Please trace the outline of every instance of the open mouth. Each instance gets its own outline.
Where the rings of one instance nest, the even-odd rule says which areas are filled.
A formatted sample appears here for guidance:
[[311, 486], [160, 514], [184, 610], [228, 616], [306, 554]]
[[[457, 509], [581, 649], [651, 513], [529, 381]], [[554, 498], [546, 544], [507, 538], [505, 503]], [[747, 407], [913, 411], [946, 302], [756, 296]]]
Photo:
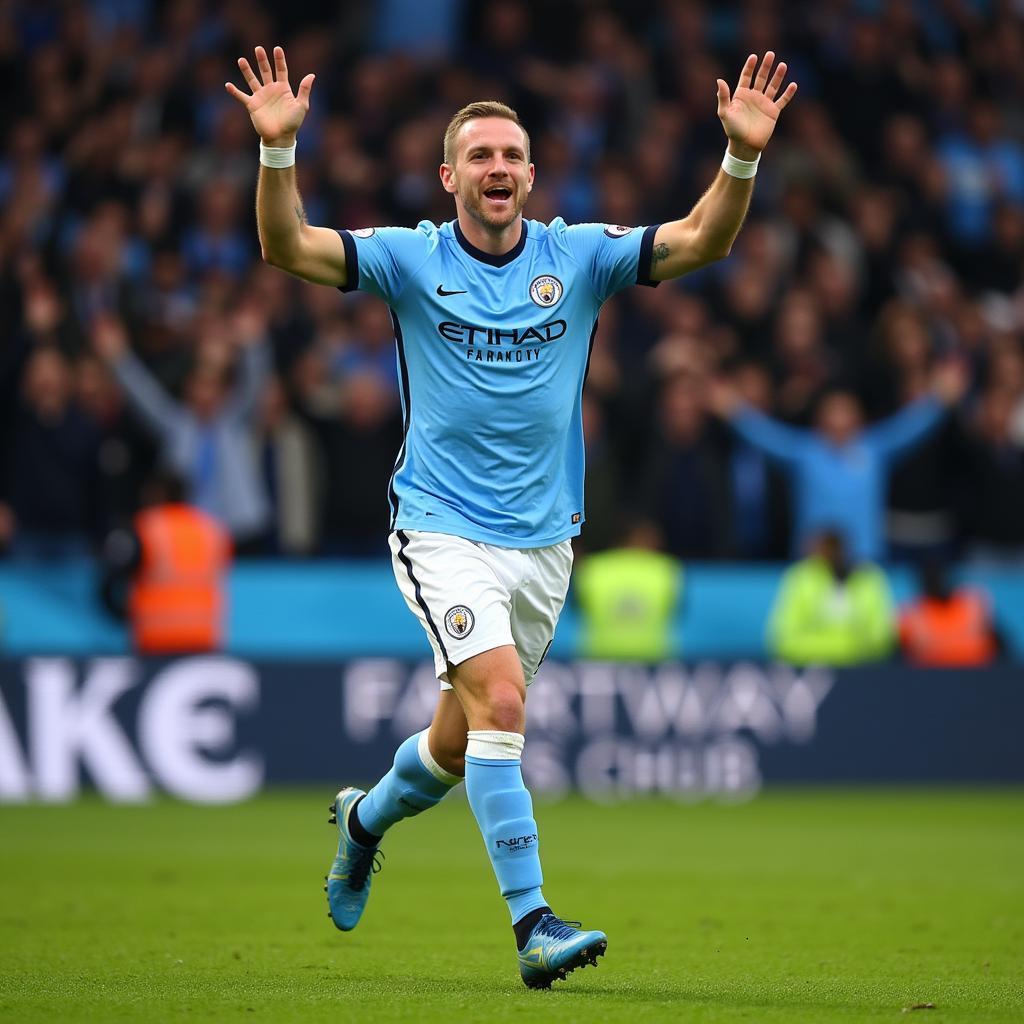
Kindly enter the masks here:
[[500, 186], [493, 186], [485, 190], [484, 195], [487, 200], [496, 205], [501, 205], [508, 202], [511, 198], [512, 192], [510, 188], [506, 186], [498, 185]]

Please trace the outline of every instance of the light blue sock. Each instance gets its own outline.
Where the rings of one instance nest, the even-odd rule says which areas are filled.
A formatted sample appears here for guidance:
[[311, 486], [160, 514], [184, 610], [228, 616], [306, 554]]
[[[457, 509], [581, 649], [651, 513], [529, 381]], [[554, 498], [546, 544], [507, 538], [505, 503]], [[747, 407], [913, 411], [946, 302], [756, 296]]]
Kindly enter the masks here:
[[531, 911], [547, 905], [541, 890], [543, 880], [538, 849], [538, 837], [531, 798], [522, 778], [521, 760], [524, 738], [521, 734], [492, 731], [469, 731], [466, 759], [466, 788], [468, 799], [481, 832], [503, 897], [507, 900], [513, 925]]
[[430, 754], [427, 742], [427, 729], [406, 739], [396, 751], [393, 767], [366, 795], [359, 803], [356, 811], [360, 824], [373, 835], [382, 836], [387, 829], [401, 820], [418, 814], [436, 805], [461, 779], [441, 768]]

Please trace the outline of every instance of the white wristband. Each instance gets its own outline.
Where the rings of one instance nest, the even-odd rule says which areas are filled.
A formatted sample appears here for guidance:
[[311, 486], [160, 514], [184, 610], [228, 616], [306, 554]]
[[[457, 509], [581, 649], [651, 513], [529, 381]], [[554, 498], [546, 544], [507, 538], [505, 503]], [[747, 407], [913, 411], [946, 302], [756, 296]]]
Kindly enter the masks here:
[[731, 176], [743, 179], [755, 177], [760, 158], [760, 154], [752, 161], [743, 160], [732, 155], [727, 149], [721, 166], [724, 171]]
[[260, 162], [263, 166], [275, 168], [285, 168], [295, 165], [296, 142], [289, 147], [266, 147], [261, 140], [260, 145]]

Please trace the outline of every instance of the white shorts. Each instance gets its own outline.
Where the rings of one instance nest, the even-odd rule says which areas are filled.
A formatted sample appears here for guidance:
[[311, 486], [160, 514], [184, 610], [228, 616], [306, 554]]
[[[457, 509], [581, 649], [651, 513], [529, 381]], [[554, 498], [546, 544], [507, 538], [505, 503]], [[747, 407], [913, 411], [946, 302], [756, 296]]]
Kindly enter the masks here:
[[436, 673], [443, 689], [451, 689], [447, 667], [499, 646], [514, 645], [518, 652], [527, 686], [531, 683], [549, 647], [568, 589], [573, 559], [571, 543], [568, 539], [552, 546], [532, 549], [506, 548], [439, 533], [397, 530], [389, 536], [394, 573], [406, 602], [423, 627], [433, 650]]

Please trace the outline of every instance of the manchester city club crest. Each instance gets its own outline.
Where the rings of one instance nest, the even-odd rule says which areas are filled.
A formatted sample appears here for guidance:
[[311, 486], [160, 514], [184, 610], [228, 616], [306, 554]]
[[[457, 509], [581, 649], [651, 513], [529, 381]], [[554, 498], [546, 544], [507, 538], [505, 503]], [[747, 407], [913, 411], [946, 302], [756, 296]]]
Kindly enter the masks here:
[[605, 235], [612, 238], [617, 238], [622, 237], [630, 233], [634, 228], [621, 225], [607, 225], [604, 230]]
[[559, 279], [551, 275], [543, 275], [534, 279], [529, 288], [530, 297], [535, 304], [545, 308], [554, 306], [562, 296], [563, 287]]
[[474, 627], [475, 621], [473, 613], [467, 606], [457, 605], [449, 609], [444, 618], [445, 628], [449, 635], [456, 639], [462, 639], [469, 635]]
[[371, 237], [375, 234], [375, 228], [370, 227], [368, 228], [361, 228], [352, 231], [352, 234], [357, 237], [365, 239]]

